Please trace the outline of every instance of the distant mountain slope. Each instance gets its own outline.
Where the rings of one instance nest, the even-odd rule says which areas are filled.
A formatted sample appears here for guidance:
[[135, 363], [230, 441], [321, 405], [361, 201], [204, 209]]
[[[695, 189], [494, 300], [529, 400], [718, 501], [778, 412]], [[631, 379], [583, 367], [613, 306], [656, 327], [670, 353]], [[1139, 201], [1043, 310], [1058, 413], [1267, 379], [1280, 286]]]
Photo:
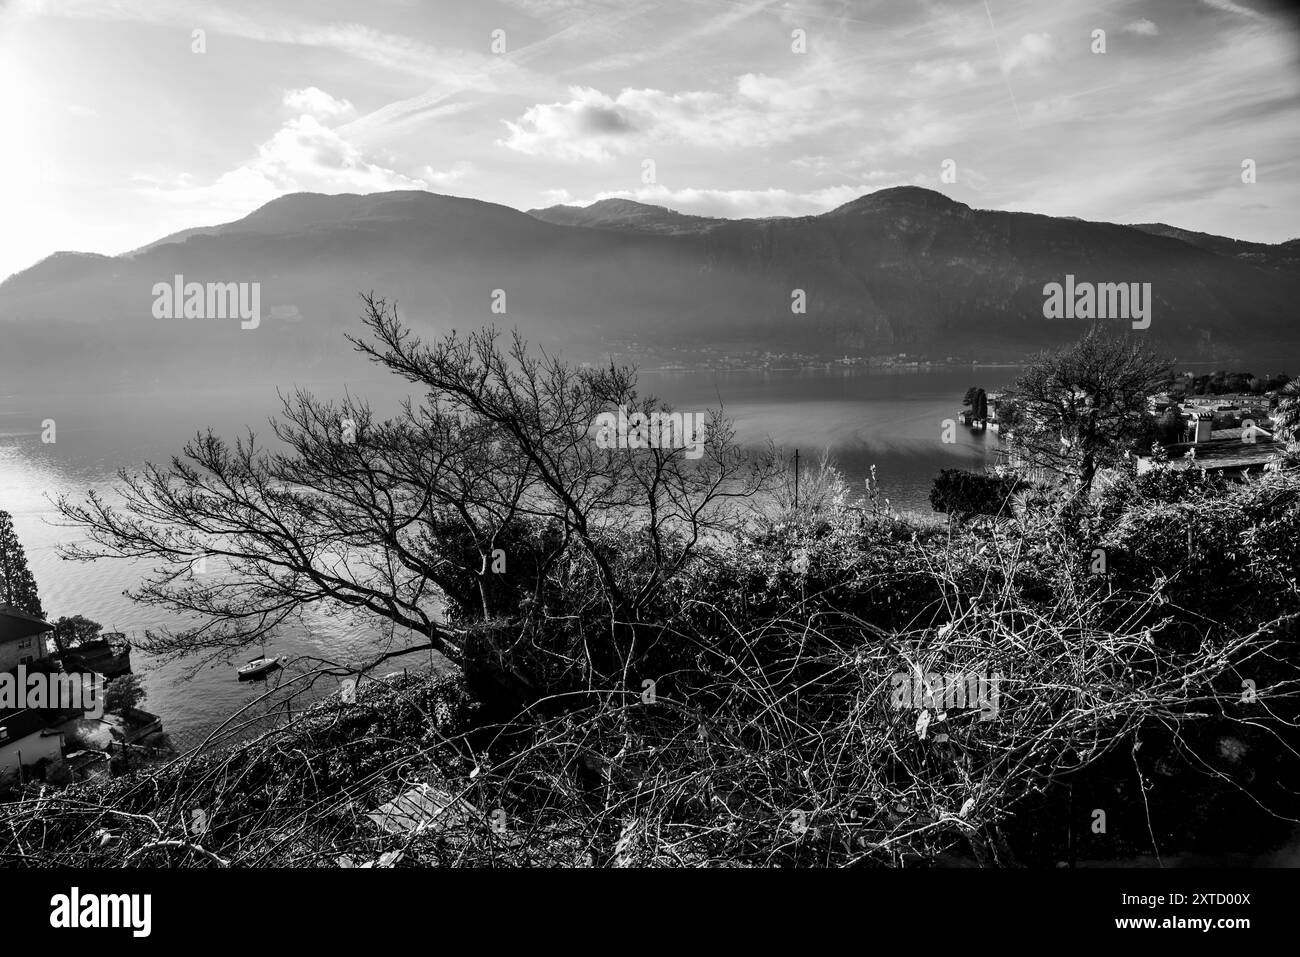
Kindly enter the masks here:
[[[1088, 323], [1043, 318], [1043, 285], [1073, 274], [1079, 282], [1151, 282], [1154, 304], [1152, 327], [1141, 334], [1183, 359], [1231, 362], [1300, 348], [1294, 317], [1300, 296], [1300, 243], [1248, 244], [1159, 225], [1132, 227], [1031, 214], [977, 210], [928, 189], [903, 187], [870, 193], [822, 215], [754, 220], [714, 220], [623, 200], [525, 213], [497, 204], [414, 191], [361, 195], [294, 194], [275, 200], [236, 222], [181, 232], [121, 257], [60, 253], [0, 284], [0, 372], [16, 378], [95, 374], [116, 381], [225, 376], [282, 379], [358, 368], [342, 333], [357, 328], [358, 293], [372, 290], [395, 301], [425, 331], [518, 326], [530, 339], [583, 360], [697, 349], [797, 351], [821, 355], [896, 352], [1006, 359], [1075, 339]], [[263, 320], [257, 331], [219, 320], [153, 319], [151, 288], [178, 275], [197, 282], [259, 282]], [[793, 291], [804, 290], [806, 314], [791, 312]], [[505, 292], [506, 313], [493, 312], [495, 290]]]
[[1191, 245], [1220, 255], [1238, 258], [1251, 263], [1278, 268], [1300, 268], [1300, 239], [1272, 245], [1232, 239], [1157, 223], [1136, 225], [1132, 227], [1156, 235], [1178, 239]]
[[529, 210], [528, 215], [553, 224], [612, 229], [626, 229], [669, 234], [699, 231], [727, 221], [723, 219], [687, 215], [662, 207], [621, 199], [605, 199], [584, 207], [559, 205], [546, 208]]

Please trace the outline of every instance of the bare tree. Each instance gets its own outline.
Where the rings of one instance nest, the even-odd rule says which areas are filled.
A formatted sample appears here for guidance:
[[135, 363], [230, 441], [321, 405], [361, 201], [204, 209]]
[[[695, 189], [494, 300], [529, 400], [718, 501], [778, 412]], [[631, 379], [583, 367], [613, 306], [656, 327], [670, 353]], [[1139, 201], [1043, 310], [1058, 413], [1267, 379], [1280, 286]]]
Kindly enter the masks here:
[[1125, 451], [1149, 432], [1147, 397], [1167, 386], [1173, 370], [1169, 361], [1131, 339], [1104, 335], [1096, 326], [1078, 342], [1063, 351], [1040, 353], [1014, 384], [1014, 439], [1030, 464], [1065, 477], [1073, 483], [1077, 494], [1087, 494], [1099, 468], [1115, 462]]
[[[252, 432], [230, 444], [208, 431], [191, 440], [166, 468], [150, 464], [139, 474], [120, 473], [119, 503], [92, 491], [85, 501], [57, 500], [63, 518], [85, 529], [89, 541], [63, 550], [66, 557], [148, 559], [156, 566], [130, 597], [199, 618], [194, 627], [151, 634], [143, 647], [157, 654], [215, 656], [255, 644], [313, 604], [353, 610], [364, 617], [419, 631], [429, 642], [379, 655], [365, 666], [427, 646], [463, 664], [468, 628], [479, 622], [542, 622], [553, 609], [600, 599], [610, 641], [605, 649], [588, 649], [590, 667], [626, 668], [632, 659], [637, 625], [707, 536], [728, 534], [738, 520], [732, 500], [754, 496], [773, 475], [772, 463], [743, 453], [720, 409], [708, 423], [698, 459], [686, 447], [604, 448], [592, 438], [596, 416], [622, 406], [645, 413], [669, 408], [637, 393], [634, 369], [578, 369], [552, 356], [532, 356], [517, 332], [504, 349], [495, 330], [448, 335], [426, 346], [399, 321], [396, 309], [371, 295], [363, 297], [368, 337], [349, 337], [358, 351], [424, 390], [422, 401], [404, 401], [399, 415], [381, 422], [361, 399], [324, 402], [300, 390], [281, 396], [282, 414], [271, 422], [277, 447], [263, 448]], [[591, 567], [596, 595], [571, 595], [574, 566]], [[499, 665], [521, 686], [531, 687], [537, 677], [504, 652]]]

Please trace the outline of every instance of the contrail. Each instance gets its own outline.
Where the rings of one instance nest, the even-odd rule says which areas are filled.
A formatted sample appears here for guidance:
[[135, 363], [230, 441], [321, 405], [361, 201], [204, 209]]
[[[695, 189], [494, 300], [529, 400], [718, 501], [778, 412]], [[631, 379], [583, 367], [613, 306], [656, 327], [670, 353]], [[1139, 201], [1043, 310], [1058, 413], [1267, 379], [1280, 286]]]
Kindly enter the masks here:
[[[999, 68], [1001, 66], [1002, 56], [995, 26], [989, 6], [988, 0], [984, 0], [984, 4], [989, 21], [998, 56], [999, 64]], [[1016, 115], [1018, 127], [1022, 128], [1021, 120], [1014, 94], [1010, 86], [1009, 79], [1004, 73], [1004, 81]]]

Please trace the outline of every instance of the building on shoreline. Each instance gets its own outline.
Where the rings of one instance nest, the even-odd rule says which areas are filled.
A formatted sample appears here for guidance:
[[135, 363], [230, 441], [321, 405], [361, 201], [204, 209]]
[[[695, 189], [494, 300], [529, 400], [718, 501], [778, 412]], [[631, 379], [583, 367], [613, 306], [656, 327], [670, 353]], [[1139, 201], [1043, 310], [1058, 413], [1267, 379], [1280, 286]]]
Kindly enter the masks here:
[[[55, 727], [68, 717], [64, 712], [52, 709], [15, 708], [0, 708], [0, 772], [17, 771], [45, 760], [58, 760], [62, 755], [64, 737]], [[16, 672], [20, 666], [34, 665], [47, 658], [46, 635], [53, 632], [52, 624], [6, 604], [0, 608], [0, 672]]]
[[1198, 468], [1204, 471], [1222, 474], [1230, 478], [1241, 478], [1264, 471], [1287, 452], [1287, 443], [1278, 440], [1266, 429], [1253, 423], [1248, 426], [1222, 429], [1213, 429], [1213, 412], [1207, 409], [1192, 409], [1187, 411], [1184, 441], [1166, 447], [1167, 462], [1158, 462], [1156, 456], [1149, 454], [1136, 456], [1136, 472], [1141, 475], [1159, 466], [1180, 470]]
[[46, 635], [53, 632], [53, 625], [41, 619], [8, 605], [0, 605], [0, 671], [9, 671], [22, 664], [30, 664], [48, 655]]
[[53, 698], [44, 699], [41, 707], [26, 707], [28, 684], [38, 675], [81, 684], [91, 680], [101, 683], [130, 672], [129, 647], [113, 633], [60, 652], [54, 648], [54, 625], [13, 607], [0, 605], [0, 675], [15, 679], [10, 688], [19, 691], [19, 700], [0, 704], [0, 774], [24, 774], [27, 768], [43, 774], [42, 768], [64, 760], [66, 747], [73, 742], [83, 742], [87, 749], [76, 752], [85, 758], [93, 751], [106, 756], [115, 746], [126, 747], [161, 735], [161, 719], [131, 706], [89, 718], [83, 697], [73, 698], [71, 707], [60, 707]]

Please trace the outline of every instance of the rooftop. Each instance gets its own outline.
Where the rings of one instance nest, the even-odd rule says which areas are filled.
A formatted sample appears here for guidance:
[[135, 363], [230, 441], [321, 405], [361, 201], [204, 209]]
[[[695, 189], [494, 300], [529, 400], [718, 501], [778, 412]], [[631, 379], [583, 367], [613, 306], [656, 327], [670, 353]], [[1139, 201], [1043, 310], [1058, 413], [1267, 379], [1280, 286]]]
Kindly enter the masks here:
[[1274, 456], [1286, 451], [1286, 443], [1263, 439], [1252, 443], [1242, 441], [1240, 430], [1219, 430], [1215, 436], [1227, 432], [1229, 437], [1213, 438], [1197, 443], [1182, 443], [1168, 446], [1169, 463], [1177, 467], [1189, 450], [1195, 449], [1194, 466], [1209, 470], [1256, 467], [1267, 464]]
[[0, 709], [0, 726], [5, 732], [4, 743], [11, 743], [34, 733], [46, 731], [66, 718], [66, 713], [53, 709]]
[[0, 643], [19, 640], [23, 638], [53, 630], [53, 625], [37, 617], [28, 614], [12, 606], [6, 605], [0, 605]]

